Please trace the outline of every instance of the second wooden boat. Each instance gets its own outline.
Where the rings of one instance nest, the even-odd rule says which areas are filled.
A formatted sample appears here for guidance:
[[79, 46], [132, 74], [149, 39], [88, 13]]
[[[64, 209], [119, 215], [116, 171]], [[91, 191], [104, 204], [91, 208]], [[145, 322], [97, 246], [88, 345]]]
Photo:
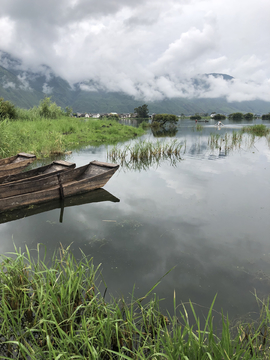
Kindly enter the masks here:
[[20, 153], [16, 155], [8, 158], [0, 159], [0, 177], [1, 177], [18, 173], [21, 171], [32, 162], [36, 159], [36, 155], [24, 153]]
[[0, 202], [0, 212], [6, 210], [40, 203], [55, 199], [63, 199], [70, 196], [83, 193], [103, 187], [118, 169], [120, 165], [106, 163], [97, 161], [93, 161], [86, 165], [75, 169], [59, 173], [44, 179], [43, 177], [32, 182], [31, 179], [19, 181], [12, 184], [0, 185], [6, 187], [6, 191], [2, 191]]
[[[15, 184], [15, 182], [21, 181], [25, 181], [30, 180], [28, 181], [40, 180], [41, 178], [45, 178], [56, 172], [63, 171], [74, 168], [75, 168], [77, 164], [62, 160], [56, 160], [51, 163], [47, 165], [45, 165], [41, 167], [35, 168], [31, 170], [23, 172], [17, 174], [0, 177], [0, 194], [1, 192], [1, 185], [6, 184], [10, 185], [11, 183]], [[6, 190], [9, 188], [6, 186]], [[4, 188], [3, 185], [2, 188]]]

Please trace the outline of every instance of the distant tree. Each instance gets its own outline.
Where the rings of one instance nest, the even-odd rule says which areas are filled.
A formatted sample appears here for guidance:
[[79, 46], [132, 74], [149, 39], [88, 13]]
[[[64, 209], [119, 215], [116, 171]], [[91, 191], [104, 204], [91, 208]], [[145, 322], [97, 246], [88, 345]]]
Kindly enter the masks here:
[[190, 116], [191, 121], [192, 120], [197, 120], [195, 119], [200, 120], [201, 118], [201, 116], [197, 115], [194, 115]]
[[3, 119], [7, 118], [12, 119], [14, 119], [16, 116], [16, 110], [15, 105], [8, 101], [4, 101], [4, 99], [2, 98], [0, 98], [0, 118]]
[[246, 113], [245, 115], [244, 113], [244, 118], [248, 120], [252, 120], [254, 117], [255, 116], [251, 113]]
[[153, 116], [152, 121], [152, 126], [156, 125], [160, 126], [164, 126], [166, 124], [175, 125], [178, 121], [179, 120], [177, 116], [172, 114], [157, 114]]
[[42, 100], [41, 100], [38, 108], [39, 114], [41, 117], [55, 119], [61, 117], [63, 114], [61, 107], [57, 106], [57, 105], [54, 101], [52, 104], [51, 100], [51, 97], [46, 97]]
[[73, 112], [72, 108], [67, 106], [65, 109], [65, 115], [69, 117], [70, 116], [71, 116]]
[[218, 120], [222, 120], [226, 119], [226, 116], [221, 114], [215, 114], [213, 117], [213, 119]]
[[270, 120], [270, 113], [262, 115], [262, 120]]
[[109, 114], [108, 119], [117, 120], [119, 120], [119, 115], [117, 114]]
[[144, 105], [138, 107], [134, 109], [134, 111], [137, 115], [138, 118], [149, 118], [149, 114], [148, 105], [144, 104]]
[[237, 113], [233, 113], [228, 116], [229, 118], [230, 119], [235, 120], [239, 120], [243, 119], [244, 116], [243, 113], [239, 112], [235, 112]]

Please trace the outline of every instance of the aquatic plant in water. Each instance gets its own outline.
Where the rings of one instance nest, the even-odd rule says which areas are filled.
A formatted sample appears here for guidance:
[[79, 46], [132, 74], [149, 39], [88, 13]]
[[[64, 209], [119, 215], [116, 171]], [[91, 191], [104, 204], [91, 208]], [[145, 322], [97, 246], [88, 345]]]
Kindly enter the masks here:
[[254, 137], [252, 134], [247, 137], [243, 138], [243, 132], [241, 132], [233, 131], [231, 134], [225, 133], [223, 137], [220, 134], [216, 133], [211, 133], [208, 139], [208, 144], [211, 150], [213, 150], [217, 149], [222, 150], [226, 153], [230, 150], [233, 150], [240, 149], [243, 144], [244, 140], [246, 145], [250, 148], [254, 145]]
[[262, 124], [258, 124], [256, 125], [243, 127], [242, 130], [243, 134], [245, 132], [251, 134], [255, 134], [253, 135], [261, 137], [263, 136], [267, 136], [270, 132], [270, 128], [266, 127], [266, 125]]
[[155, 142], [147, 141], [138, 141], [133, 144], [129, 144], [123, 147], [117, 145], [113, 147], [107, 151], [107, 157], [109, 161], [121, 163], [120, 164], [122, 167], [130, 169], [138, 169], [136, 170], [146, 169], [154, 165], [158, 165], [160, 161], [169, 160], [172, 165], [176, 165], [177, 161], [181, 161], [181, 154], [180, 154], [183, 144], [180, 144], [176, 139], [169, 141], [159, 141]]

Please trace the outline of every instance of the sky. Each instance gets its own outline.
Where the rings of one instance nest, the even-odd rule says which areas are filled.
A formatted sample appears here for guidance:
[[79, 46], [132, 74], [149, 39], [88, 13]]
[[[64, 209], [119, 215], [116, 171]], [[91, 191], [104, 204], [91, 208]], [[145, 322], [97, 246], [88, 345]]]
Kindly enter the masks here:
[[[91, 82], [80, 85], [84, 91], [96, 91], [100, 89], [111, 91], [122, 91], [137, 98], [148, 100], [160, 100], [164, 98], [185, 97], [213, 98], [223, 96], [229, 101], [239, 101], [261, 99], [270, 102], [270, 0], [97, 0], [0, 0], [0, 50], [7, 52], [13, 56], [20, 58], [25, 69], [40, 70], [42, 64], [49, 66], [55, 74], [64, 78], [71, 84], [88, 80]], [[235, 78], [229, 82], [220, 77], [206, 77], [207, 86], [194, 86], [192, 79], [210, 73], [221, 73], [230, 75]]]

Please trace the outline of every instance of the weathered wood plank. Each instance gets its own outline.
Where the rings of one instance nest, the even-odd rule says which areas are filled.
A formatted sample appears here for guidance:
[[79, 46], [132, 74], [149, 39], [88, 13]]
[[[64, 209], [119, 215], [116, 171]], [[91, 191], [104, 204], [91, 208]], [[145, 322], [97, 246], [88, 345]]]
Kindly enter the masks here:
[[12, 183], [12, 182], [30, 179], [33, 180], [32, 178], [38, 179], [38, 177], [46, 175], [44, 174], [49, 174], [56, 171], [65, 170], [75, 168], [76, 164], [71, 162], [63, 161], [63, 165], [59, 160], [51, 163], [47, 165], [30, 170], [22, 173], [18, 173], [13, 175], [4, 176], [0, 178], [0, 187], [2, 185], [1, 184]]
[[17, 154], [16, 156], [15, 156], [3, 159], [0, 159], [0, 177], [4, 176], [9, 175], [15, 174], [19, 172], [29, 164], [35, 160], [37, 156], [30, 154], [20, 153], [24, 155]]
[[4, 196], [4, 191], [0, 196], [0, 212], [4, 210], [24, 206], [31, 204], [35, 204], [53, 199], [65, 198], [77, 194], [83, 193], [103, 187], [118, 169], [119, 165], [110, 166], [110, 164], [100, 166], [95, 162], [78, 168], [58, 173], [46, 178], [41, 178], [34, 182], [28, 181], [22, 181], [18, 184], [10, 184], [8, 192], [8, 197]]

